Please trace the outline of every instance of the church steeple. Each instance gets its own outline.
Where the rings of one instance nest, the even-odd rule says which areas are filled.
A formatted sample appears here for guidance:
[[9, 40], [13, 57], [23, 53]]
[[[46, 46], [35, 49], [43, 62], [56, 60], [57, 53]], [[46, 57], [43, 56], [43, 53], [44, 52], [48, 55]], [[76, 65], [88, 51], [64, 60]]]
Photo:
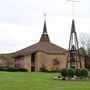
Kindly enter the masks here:
[[40, 42], [50, 42], [49, 36], [48, 36], [47, 32], [46, 19], [46, 14], [44, 14], [44, 23], [43, 32], [40, 39]]
[[75, 28], [75, 22], [73, 18], [72, 22], [71, 31], [69, 43], [68, 53], [67, 60], [66, 68], [69, 68], [67, 67], [72, 68], [73, 67], [78, 69], [78, 68], [82, 69], [81, 61], [80, 56], [78, 43], [77, 34]]
[[47, 34], [47, 30], [46, 23], [46, 14], [44, 14], [44, 25], [43, 30], [43, 34]]

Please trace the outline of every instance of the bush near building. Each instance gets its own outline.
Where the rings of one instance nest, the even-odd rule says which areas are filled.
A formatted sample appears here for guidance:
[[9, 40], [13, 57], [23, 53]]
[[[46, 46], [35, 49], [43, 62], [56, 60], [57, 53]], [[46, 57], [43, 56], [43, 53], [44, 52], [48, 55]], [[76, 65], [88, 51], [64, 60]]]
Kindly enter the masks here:
[[0, 67], [0, 71], [4, 71], [13, 72], [28, 72], [28, 70], [24, 68], [20, 68], [12, 67]]
[[67, 77], [67, 70], [66, 69], [62, 69], [60, 72], [63, 77]]
[[84, 78], [88, 77], [88, 70], [86, 69], [75, 69], [71, 68], [69, 69], [62, 69], [61, 72], [60, 72], [63, 77], [67, 77], [72, 78], [75, 76], [77, 76], [79, 78]]

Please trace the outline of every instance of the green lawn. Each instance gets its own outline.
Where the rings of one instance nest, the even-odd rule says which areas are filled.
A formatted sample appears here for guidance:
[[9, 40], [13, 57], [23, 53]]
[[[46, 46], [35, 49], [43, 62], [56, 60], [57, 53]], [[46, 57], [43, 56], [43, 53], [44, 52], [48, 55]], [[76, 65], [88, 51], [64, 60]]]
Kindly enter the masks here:
[[0, 90], [90, 90], [90, 81], [65, 81], [53, 80], [53, 77], [60, 75], [57, 73], [34, 73], [24, 72], [26, 73], [20, 72], [13, 73], [11, 72], [0, 72]]

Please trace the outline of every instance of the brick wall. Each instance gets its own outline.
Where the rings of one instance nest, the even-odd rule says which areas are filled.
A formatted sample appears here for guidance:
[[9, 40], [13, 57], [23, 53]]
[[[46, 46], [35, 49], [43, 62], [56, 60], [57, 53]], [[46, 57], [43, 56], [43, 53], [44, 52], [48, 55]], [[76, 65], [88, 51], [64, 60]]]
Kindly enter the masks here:
[[[37, 52], [35, 56], [35, 71], [40, 71], [40, 67], [42, 67], [43, 63], [45, 65], [46, 69], [50, 70], [48, 71], [55, 70], [58, 68], [60, 70], [64, 68], [66, 68], [67, 54], [65, 55], [57, 55], [53, 54], [52, 56], [52, 54], [48, 54], [41, 52]], [[31, 55], [26, 56], [22, 57], [23, 63], [24, 61], [24, 66], [23, 67], [27, 69], [29, 70], [27, 71], [31, 71]], [[81, 57], [81, 59], [82, 67], [85, 68], [85, 66], [84, 57]], [[55, 59], [57, 59], [58, 60], [60, 64], [58, 65], [53, 65], [54, 58]]]

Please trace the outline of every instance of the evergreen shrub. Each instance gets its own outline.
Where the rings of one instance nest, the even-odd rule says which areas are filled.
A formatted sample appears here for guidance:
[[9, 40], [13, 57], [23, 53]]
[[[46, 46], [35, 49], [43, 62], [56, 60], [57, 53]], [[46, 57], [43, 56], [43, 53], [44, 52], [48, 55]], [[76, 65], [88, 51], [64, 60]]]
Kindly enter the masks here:
[[27, 72], [29, 71], [25, 68], [18, 68], [18, 71], [23, 72]]
[[48, 71], [45, 66], [44, 64], [43, 64], [40, 69], [41, 72], [48, 72]]
[[4, 66], [0, 66], [0, 71], [7, 71], [8, 69], [8, 67]]
[[17, 68], [13, 67], [9, 67], [6, 71], [12, 72], [16, 72], [17, 70]]
[[80, 69], [76, 69], [75, 72], [75, 76], [80, 77], [80, 74], [81, 70]]
[[60, 72], [63, 77], [67, 77], [67, 70], [66, 69], [62, 69]]
[[80, 72], [80, 77], [87, 77], [88, 75], [88, 70], [86, 69], [81, 69]]
[[67, 69], [67, 76], [71, 78], [75, 75], [75, 69], [71, 68], [69, 69]]

